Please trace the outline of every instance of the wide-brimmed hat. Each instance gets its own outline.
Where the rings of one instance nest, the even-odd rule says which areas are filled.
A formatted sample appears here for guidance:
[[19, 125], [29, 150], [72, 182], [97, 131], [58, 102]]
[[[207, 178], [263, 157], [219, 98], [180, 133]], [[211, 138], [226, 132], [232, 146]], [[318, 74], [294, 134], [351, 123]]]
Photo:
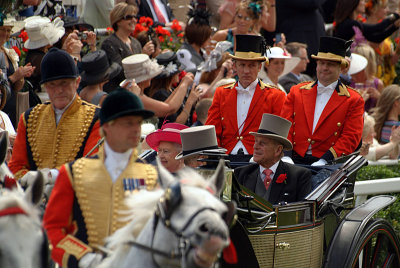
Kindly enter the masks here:
[[352, 53], [351, 56], [350, 66], [348, 72], [349, 75], [352, 75], [357, 73], [365, 69], [368, 64], [368, 60], [363, 56], [355, 53]]
[[319, 50], [317, 55], [311, 55], [312, 58], [318, 60], [325, 60], [339, 62], [344, 67], [348, 67], [348, 62], [349, 61], [345, 60], [346, 52], [350, 47], [353, 41], [351, 40], [347, 41], [343, 39], [334, 37], [324, 36], [320, 37], [320, 41]]
[[236, 49], [234, 55], [230, 54], [231, 58], [238, 60], [266, 61], [268, 65], [268, 59], [264, 56], [266, 48], [266, 44], [264, 39], [262, 36], [254, 35], [236, 35]]
[[180, 134], [182, 143], [182, 151], [175, 158], [176, 160], [183, 159], [196, 154], [205, 153], [224, 153], [228, 150], [218, 147], [216, 135], [215, 126], [211, 125], [202, 126], [192, 127], [185, 129], [181, 130]]
[[136, 83], [140, 83], [141, 82], [155, 77], [163, 71], [163, 67], [158, 64], [155, 60], [151, 60], [148, 55], [144, 54], [136, 54], [125, 58], [122, 60], [122, 64], [126, 78], [120, 85], [124, 84], [127, 79], [135, 79]]
[[170, 142], [180, 144], [182, 144], [181, 140], [180, 131], [184, 129], [188, 128], [188, 126], [182, 124], [176, 123], [167, 123], [162, 126], [162, 128], [146, 136], [146, 141], [149, 146], [153, 149], [157, 151], [158, 151], [158, 147], [161, 141]]
[[64, 28], [73, 28], [78, 30], [79, 31], [86, 31], [84, 30], [90, 31], [94, 31], [94, 27], [91, 25], [87, 23], [81, 18], [80, 19], [73, 17], [69, 16], [65, 16], [61, 19], [64, 21]]
[[156, 77], [156, 79], [161, 78], [165, 78], [170, 77], [180, 72], [180, 63], [178, 60], [176, 53], [171, 51], [170, 51], [159, 54], [156, 58], [158, 64], [164, 66], [164, 68], [160, 74]]
[[48, 45], [52, 45], [59, 41], [60, 38], [64, 35], [65, 31], [63, 25], [63, 21], [58, 17], [51, 22], [47, 18], [36, 16], [34, 18], [30, 18], [25, 21], [25, 29], [29, 39], [25, 42], [24, 47], [28, 49], [35, 49], [43, 47]]
[[82, 58], [81, 65], [81, 69], [84, 70], [80, 73], [82, 81], [85, 85], [91, 85], [100, 83], [111, 79], [117, 76], [120, 72], [122, 68], [118, 63], [114, 62], [110, 65], [106, 54], [104, 50], [99, 50], [89, 53]]
[[53, 47], [47, 52], [43, 58], [40, 66], [41, 72], [41, 79], [40, 84], [51, 81], [60, 79], [75, 78], [79, 77], [79, 72], [75, 62], [73, 59], [66, 51]]
[[257, 132], [250, 132], [251, 135], [256, 136], [261, 136], [276, 140], [282, 144], [285, 150], [292, 150], [293, 148], [292, 144], [287, 138], [290, 128], [292, 124], [291, 122], [279, 116], [271, 114], [264, 113], [258, 130]]
[[12, 15], [11, 17], [9, 13], [7, 17], [4, 21], [3, 19], [3, 24], [1, 25], [0, 26], [12, 27], [12, 31], [13, 33], [18, 32], [25, 27], [25, 22], [23, 21], [17, 21]]
[[[289, 54], [285, 52], [282, 48], [278, 47], [274, 47], [267, 49], [266, 55], [269, 60], [272, 59], [283, 59], [285, 60], [285, 64], [284, 69], [282, 73], [279, 77], [281, 77], [292, 71], [297, 65], [300, 61], [301, 59], [298, 57], [293, 57]], [[261, 77], [264, 72], [266, 71], [262, 68], [259, 75]], [[264, 63], [263, 62], [263, 66], [264, 68]]]
[[133, 115], [142, 116], [144, 120], [151, 117], [155, 114], [151, 111], [145, 110], [142, 102], [139, 97], [125, 89], [121, 88], [117, 88], [109, 94], [107, 96], [103, 102], [100, 111], [99, 116], [101, 125], [112, 120], [125, 116]]

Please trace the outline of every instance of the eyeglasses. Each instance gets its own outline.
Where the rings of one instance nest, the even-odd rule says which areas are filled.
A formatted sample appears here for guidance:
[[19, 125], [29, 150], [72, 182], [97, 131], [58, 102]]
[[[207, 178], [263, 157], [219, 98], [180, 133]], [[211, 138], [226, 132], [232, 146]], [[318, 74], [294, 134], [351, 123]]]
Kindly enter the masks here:
[[123, 18], [123, 20], [132, 20], [133, 18], [137, 19], [137, 15], [125, 15]]
[[245, 19], [243, 20], [248, 21], [252, 20], [252, 18], [247, 16], [243, 16], [239, 14], [237, 16], [238, 19]]

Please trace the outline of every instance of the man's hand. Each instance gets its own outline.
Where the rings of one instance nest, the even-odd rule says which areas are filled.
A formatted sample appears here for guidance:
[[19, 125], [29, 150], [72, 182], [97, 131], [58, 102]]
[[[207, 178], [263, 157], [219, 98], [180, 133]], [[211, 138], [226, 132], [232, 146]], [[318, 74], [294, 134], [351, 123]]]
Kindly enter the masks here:
[[311, 164], [311, 166], [323, 166], [327, 164], [327, 161], [324, 159], [319, 159], [319, 160]]
[[28, 171], [20, 180], [20, 182], [21, 186], [26, 187], [30, 186], [35, 180], [35, 179], [38, 175], [38, 172], [41, 172], [43, 176], [44, 181], [44, 185], [49, 184], [54, 184], [57, 177], [53, 178], [55, 174], [57, 173], [53, 171], [56, 170], [58, 174], [58, 170], [54, 169], [51, 169], [45, 168], [37, 171]]
[[95, 253], [86, 253], [79, 261], [79, 265], [78, 263], [79, 268], [93, 268], [98, 266], [101, 262], [103, 257], [101, 254]]

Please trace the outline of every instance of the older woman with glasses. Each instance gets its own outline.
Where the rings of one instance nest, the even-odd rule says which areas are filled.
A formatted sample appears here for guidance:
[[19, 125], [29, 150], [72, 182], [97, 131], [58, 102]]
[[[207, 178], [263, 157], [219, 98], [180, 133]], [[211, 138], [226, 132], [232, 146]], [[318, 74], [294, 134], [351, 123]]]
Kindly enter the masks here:
[[[122, 66], [122, 59], [134, 54], [138, 54], [141, 53], [149, 55], [154, 54], [154, 45], [151, 40], [145, 44], [142, 49], [140, 42], [131, 36], [135, 28], [137, 22], [137, 18], [136, 16], [138, 11], [136, 6], [125, 3], [117, 3], [110, 13], [110, 21], [115, 33], [106, 38], [102, 44], [101, 48], [106, 52], [110, 63], [116, 62]], [[119, 74], [103, 87], [105, 91], [109, 92], [118, 87], [119, 83], [125, 79], [123, 69]]]

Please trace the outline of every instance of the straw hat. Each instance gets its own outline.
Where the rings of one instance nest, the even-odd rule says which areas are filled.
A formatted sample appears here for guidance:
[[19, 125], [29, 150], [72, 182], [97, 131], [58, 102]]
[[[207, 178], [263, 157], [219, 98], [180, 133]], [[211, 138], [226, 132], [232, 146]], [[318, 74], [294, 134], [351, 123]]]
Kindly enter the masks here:
[[152, 78], [158, 75], [163, 71], [163, 67], [158, 64], [154, 59], [150, 60], [149, 56], [145, 54], [136, 54], [125, 58], [122, 60], [122, 64], [124, 71], [126, 79], [119, 84], [123, 86], [127, 79], [135, 79], [136, 83], [140, 83], [141, 82]]
[[236, 49], [234, 55], [230, 54], [231, 58], [238, 60], [266, 61], [268, 65], [268, 59], [264, 56], [266, 48], [266, 44], [264, 39], [262, 36], [252, 35], [236, 35]]
[[89, 53], [82, 58], [81, 65], [81, 69], [83, 70], [80, 75], [83, 83], [87, 85], [92, 85], [100, 83], [105, 81], [110, 80], [117, 76], [120, 72], [122, 68], [118, 63], [114, 62], [110, 65], [106, 54], [104, 50], [98, 50], [93, 52]]
[[351, 59], [350, 66], [348, 72], [349, 75], [352, 75], [357, 73], [365, 69], [368, 64], [368, 61], [364, 56], [354, 53], [351, 54]]
[[153, 149], [157, 151], [159, 145], [161, 141], [171, 142], [173, 143], [182, 144], [181, 140], [180, 131], [184, 129], [188, 128], [188, 126], [182, 124], [176, 123], [167, 123], [162, 126], [162, 128], [146, 136], [146, 141], [149, 146]]
[[182, 143], [182, 151], [174, 158], [177, 160], [186, 158], [190, 156], [202, 153], [224, 153], [228, 150], [218, 147], [216, 135], [215, 126], [211, 125], [202, 126], [192, 127], [185, 129], [181, 130], [180, 134]]
[[54, 44], [64, 35], [65, 31], [63, 25], [63, 21], [58, 17], [51, 22], [46, 18], [36, 16], [33, 18], [29, 18], [26, 20], [25, 29], [28, 35], [28, 40], [24, 43], [25, 48], [30, 49], [35, 49]]
[[270, 138], [275, 140], [279, 142], [284, 146], [284, 150], [292, 150], [293, 148], [292, 144], [287, 138], [290, 128], [292, 124], [291, 122], [281, 117], [272, 114], [264, 113], [258, 130], [257, 132], [250, 132], [251, 135], [256, 136], [261, 136]]
[[339, 62], [343, 67], [347, 67], [349, 63], [345, 59], [346, 53], [353, 41], [351, 40], [347, 41], [340, 38], [325, 36], [320, 37], [319, 51], [317, 55], [311, 55], [312, 58], [318, 60], [325, 60]]

